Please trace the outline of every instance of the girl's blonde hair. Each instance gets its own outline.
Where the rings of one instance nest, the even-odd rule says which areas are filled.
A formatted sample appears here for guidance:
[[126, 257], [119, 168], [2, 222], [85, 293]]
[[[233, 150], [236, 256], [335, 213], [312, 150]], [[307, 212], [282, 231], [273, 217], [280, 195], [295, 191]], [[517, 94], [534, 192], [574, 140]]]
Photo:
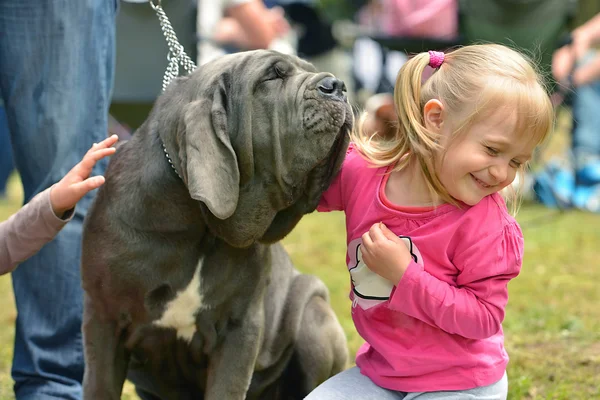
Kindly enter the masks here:
[[[437, 134], [426, 129], [423, 114], [425, 104], [432, 99], [437, 99], [444, 105], [446, 115], [462, 115], [469, 111], [459, 124], [448, 143], [447, 149], [457, 137], [474, 123], [504, 106], [509, 106], [517, 112], [517, 128], [521, 134], [528, 135], [539, 145], [544, 140], [553, 126], [554, 112], [543, 79], [530, 59], [516, 51], [502, 45], [492, 44], [482, 44], [462, 47], [446, 54], [443, 63], [426, 82], [422, 83], [423, 72], [430, 62], [430, 55], [426, 52], [414, 56], [403, 65], [396, 79], [394, 101], [399, 121], [394, 137], [385, 137], [375, 133], [366, 133], [363, 128], [364, 114], [356, 131], [351, 133], [351, 139], [362, 155], [375, 167], [394, 166], [392, 171], [401, 170], [415, 160], [420, 165], [430, 191], [446, 202], [457, 204], [440, 182], [435, 171], [435, 153], [441, 148], [437, 143]], [[510, 199], [516, 205], [518, 194], [513, 192]]]

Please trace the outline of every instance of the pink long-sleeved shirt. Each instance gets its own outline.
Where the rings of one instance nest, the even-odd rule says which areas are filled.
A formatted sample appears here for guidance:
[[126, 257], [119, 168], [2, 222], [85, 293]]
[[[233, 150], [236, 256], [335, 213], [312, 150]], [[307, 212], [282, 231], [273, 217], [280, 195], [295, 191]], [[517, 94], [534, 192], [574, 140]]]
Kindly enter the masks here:
[[[340, 172], [321, 200], [318, 211], [344, 210], [346, 218], [348, 252], [346, 261], [351, 277], [352, 316], [358, 332], [366, 342], [357, 353], [356, 362], [363, 373], [380, 386], [394, 390], [409, 392], [448, 390], [463, 390], [492, 384], [502, 378], [508, 361], [502, 328], [508, 296], [507, 283], [520, 272], [523, 250], [523, 236], [518, 224], [508, 213], [503, 199], [497, 194], [485, 198], [475, 206], [460, 208], [447, 204], [431, 209], [397, 207], [386, 199], [384, 187], [387, 182], [386, 168], [373, 168], [351, 147]], [[374, 223], [381, 222], [403, 239], [411, 251], [413, 260], [399, 283], [391, 282], [371, 272], [361, 259], [361, 237]]]
[[52, 240], [56, 235], [72, 217], [73, 210], [68, 211], [61, 219], [55, 215], [50, 202], [50, 187], [35, 196], [24, 206], [7, 220], [0, 223], [0, 275], [11, 271], [16, 268], [18, 264], [31, 256], [41, 249], [43, 245]]

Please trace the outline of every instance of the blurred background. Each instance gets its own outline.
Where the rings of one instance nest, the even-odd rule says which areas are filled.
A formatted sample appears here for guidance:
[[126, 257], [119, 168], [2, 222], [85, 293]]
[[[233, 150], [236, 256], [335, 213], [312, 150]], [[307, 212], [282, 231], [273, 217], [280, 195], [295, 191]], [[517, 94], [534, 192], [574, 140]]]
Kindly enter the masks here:
[[[546, 78], [557, 113], [557, 123], [548, 143], [538, 152], [522, 184], [525, 189], [525, 201], [518, 216], [526, 238], [526, 253], [522, 275], [510, 284], [510, 298], [505, 325], [507, 347], [511, 360], [509, 365], [510, 399], [600, 399], [600, 289], [600, 164], [600, 68], [596, 52], [600, 37], [599, 0], [202, 0], [162, 0], [162, 5], [187, 53], [198, 65], [222, 54], [258, 48], [269, 48], [297, 55], [313, 63], [319, 70], [331, 72], [346, 82], [349, 98], [356, 112], [368, 111], [367, 128], [378, 131], [392, 130], [396, 118], [391, 98], [398, 69], [412, 54], [429, 50], [448, 50], [458, 45], [486, 42], [503, 43], [523, 51], [538, 62]], [[127, 140], [146, 117], [160, 91], [169, 51], [155, 12], [144, 0], [121, 1], [117, 29], [117, 61], [109, 131]], [[350, 318], [349, 281], [345, 266], [345, 231], [342, 213], [306, 216], [284, 242], [299, 270], [320, 276], [330, 288], [333, 305], [345, 329], [353, 356], [361, 343]], [[0, 399], [13, 399], [10, 369], [15, 312], [9, 276], [0, 277], [0, 320], [4, 322], [0, 331]], [[0, 221], [5, 219], [20, 207], [23, 198], [18, 176], [14, 173], [4, 114], [0, 106]], [[598, 38], [582, 46], [578, 41], [580, 32], [598, 32]], [[128, 385], [123, 398], [136, 399]]]

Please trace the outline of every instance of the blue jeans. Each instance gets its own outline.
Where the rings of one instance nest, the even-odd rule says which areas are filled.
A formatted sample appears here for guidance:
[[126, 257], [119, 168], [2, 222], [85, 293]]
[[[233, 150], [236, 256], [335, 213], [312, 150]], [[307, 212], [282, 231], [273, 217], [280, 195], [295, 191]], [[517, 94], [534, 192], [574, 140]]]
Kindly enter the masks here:
[[352, 367], [330, 378], [319, 386], [308, 395], [304, 400], [348, 400], [352, 399], [361, 400], [506, 400], [508, 389], [507, 377], [506, 373], [499, 381], [490, 385], [467, 390], [453, 391], [421, 392], [402, 392], [389, 390], [378, 386], [366, 376], [362, 375], [358, 367]]
[[[83, 156], [90, 147], [107, 136], [107, 121], [114, 71], [116, 0], [0, 0], [0, 92], [6, 108], [15, 164], [21, 178], [26, 202], [33, 196], [61, 179]], [[80, 399], [84, 365], [81, 334], [82, 294], [79, 264], [80, 260], [82, 223], [94, 193], [89, 193], [77, 206], [73, 220], [48, 244], [37, 254], [19, 266], [12, 275], [14, 293], [18, 312], [16, 327], [12, 374], [16, 399]], [[102, 173], [107, 164], [104, 160], [96, 166], [93, 174]]]
[[[600, 80], [597, 80], [587, 85], [575, 88], [572, 97], [573, 125], [572, 134], [572, 148], [576, 170], [593, 161], [600, 161]], [[584, 59], [583, 65], [589, 60]]]
[[14, 168], [13, 160], [8, 127], [6, 118], [6, 114], [3, 105], [0, 105], [0, 197], [4, 196], [7, 188], [7, 181]]

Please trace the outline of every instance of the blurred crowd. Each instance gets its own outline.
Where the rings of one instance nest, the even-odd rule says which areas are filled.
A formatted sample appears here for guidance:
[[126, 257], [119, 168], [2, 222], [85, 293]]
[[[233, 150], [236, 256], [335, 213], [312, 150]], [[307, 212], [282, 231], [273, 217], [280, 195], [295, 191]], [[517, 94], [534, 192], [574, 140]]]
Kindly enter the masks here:
[[[571, 145], [560, 158], [545, 165], [533, 165], [538, 172], [527, 177], [525, 184], [533, 198], [551, 207], [572, 207], [600, 213], [600, 143], [595, 106], [600, 100], [599, 64], [595, 49], [600, 30], [598, 18], [590, 18], [600, 7], [591, 1], [561, 0], [510, 1], [504, 0], [351, 0], [188, 0], [175, 2], [165, 1], [164, 7], [185, 47], [199, 65], [226, 53], [251, 49], [266, 48], [297, 55], [313, 63], [319, 70], [331, 72], [346, 82], [349, 98], [355, 107], [369, 112], [365, 127], [384, 135], [393, 133], [395, 117], [391, 95], [396, 74], [409, 55], [430, 49], [443, 50], [457, 45], [478, 42], [499, 42], [524, 49], [540, 61], [548, 76], [555, 104], [572, 109]], [[150, 103], [159, 92], [160, 74], [165, 65], [161, 34], [155, 16], [145, 0], [123, 0], [117, 22], [117, 63], [113, 101], [117, 103]], [[0, 196], [4, 195], [13, 164], [4, 109], [0, 107]], [[132, 132], [126, 122], [111, 118], [112, 131], [125, 138]], [[142, 66], [159, 57], [162, 62], [152, 62], [153, 68]]]

